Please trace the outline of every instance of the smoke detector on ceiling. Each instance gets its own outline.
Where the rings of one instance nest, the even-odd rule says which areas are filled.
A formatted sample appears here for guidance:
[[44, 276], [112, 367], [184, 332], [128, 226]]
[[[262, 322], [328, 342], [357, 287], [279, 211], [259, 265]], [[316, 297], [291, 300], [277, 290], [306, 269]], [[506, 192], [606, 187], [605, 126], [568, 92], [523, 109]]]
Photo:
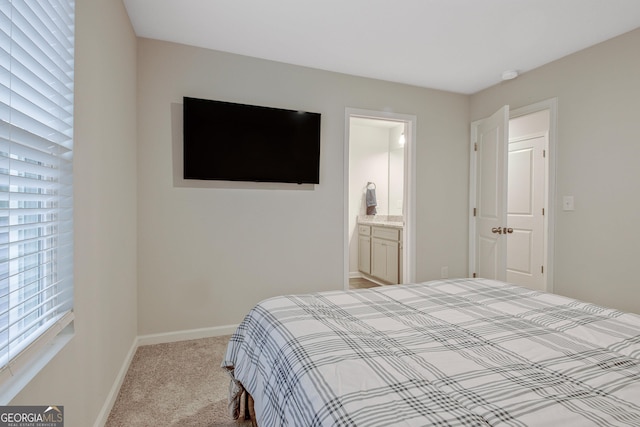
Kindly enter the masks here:
[[518, 76], [518, 72], [515, 70], [507, 70], [502, 73], [502, 81], [511, 80], [517, 77]]

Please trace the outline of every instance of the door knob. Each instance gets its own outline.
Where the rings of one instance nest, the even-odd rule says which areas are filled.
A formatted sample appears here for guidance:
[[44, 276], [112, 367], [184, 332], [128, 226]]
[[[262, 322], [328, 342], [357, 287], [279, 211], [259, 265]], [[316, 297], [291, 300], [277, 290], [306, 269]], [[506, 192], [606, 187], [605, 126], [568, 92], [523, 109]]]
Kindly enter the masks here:
[[499, 234], [509, 234], [513, 233], [513, 228], [501, 227], [495, 227], [491, 229], [492, 233]]

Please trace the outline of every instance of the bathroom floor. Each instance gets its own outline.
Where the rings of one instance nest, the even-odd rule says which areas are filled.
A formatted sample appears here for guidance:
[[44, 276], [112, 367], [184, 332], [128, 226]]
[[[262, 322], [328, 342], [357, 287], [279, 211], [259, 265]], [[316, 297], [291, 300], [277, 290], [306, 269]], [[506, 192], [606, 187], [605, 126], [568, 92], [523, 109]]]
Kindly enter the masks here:
[[364, 278], [352, 278], [350, 279], [349, 280], [349, 288], [352, 289], [362, 289], [375, 287], [379, 286], [379, 285]]

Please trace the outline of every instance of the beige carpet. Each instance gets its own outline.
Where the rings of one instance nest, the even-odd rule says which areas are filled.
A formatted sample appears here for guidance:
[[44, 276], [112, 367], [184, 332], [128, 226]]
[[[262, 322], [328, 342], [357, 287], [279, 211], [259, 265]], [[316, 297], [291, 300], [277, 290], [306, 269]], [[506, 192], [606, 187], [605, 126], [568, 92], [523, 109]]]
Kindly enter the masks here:
[[105, 427], [192, 426], [197, 427], [224, 426], [235, 427], [252, 425], [244, 420], [235, 421], [227, 413], [227, 399], [229, 376], [220, 366], [230, 336], [217, 337], [155, 345], [141, 346], [137, 350]]

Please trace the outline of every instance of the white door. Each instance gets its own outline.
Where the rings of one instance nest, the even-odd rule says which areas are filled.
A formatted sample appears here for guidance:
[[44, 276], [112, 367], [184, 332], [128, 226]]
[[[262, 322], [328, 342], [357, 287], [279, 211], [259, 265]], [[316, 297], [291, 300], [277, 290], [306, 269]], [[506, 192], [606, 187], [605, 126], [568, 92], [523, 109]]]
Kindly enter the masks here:
[[507, 267], [506, 276], [507, 281], [537, 290], [546, 291], [546, 282], [544, 272], [545, 230], [546, 171], [549, 128], [549, 111], [545, 110], [513, 119], [510, 123], [508, 173], [508, 226], [514, 230], [508, 237]]
[[[555, 98], [512, 111], [515, 118], [508, 121], [509, 109], [501, 109], [490, 118], [473, 122], [471, 127], [470, 186], [470, 202], [471, 212], [469, 226], [469, 273], [475, 277], [495, 278], [539, 290], [553, 292], [553, 243], [555, 190], [553, 186], [557, 104]], [[503, 144], [498, 139], [503, 133], [505, 143], [501, 151], [495, 148]], [[504, 192], [504, 203], [500, 208], [500, 191]], [[501, 128], [498, 115], [505, 120], [506, 125]], [[504, 152], [504, 162], [500, 157]], [[504, 216], [499, 212], [504, 208]], [[490, 230], [496, 230], [496, 236]]]
[[476, 136], [474, 145], [475, 161], [475, 230], [473, 238], [474, 242], [474, 272], [476, 277], [506, 280], [507, 188], [507, 172], [508, 158], [507, 153], [509, 110], [509, 106], [504, 106], [489, 118], [474, 123]]

